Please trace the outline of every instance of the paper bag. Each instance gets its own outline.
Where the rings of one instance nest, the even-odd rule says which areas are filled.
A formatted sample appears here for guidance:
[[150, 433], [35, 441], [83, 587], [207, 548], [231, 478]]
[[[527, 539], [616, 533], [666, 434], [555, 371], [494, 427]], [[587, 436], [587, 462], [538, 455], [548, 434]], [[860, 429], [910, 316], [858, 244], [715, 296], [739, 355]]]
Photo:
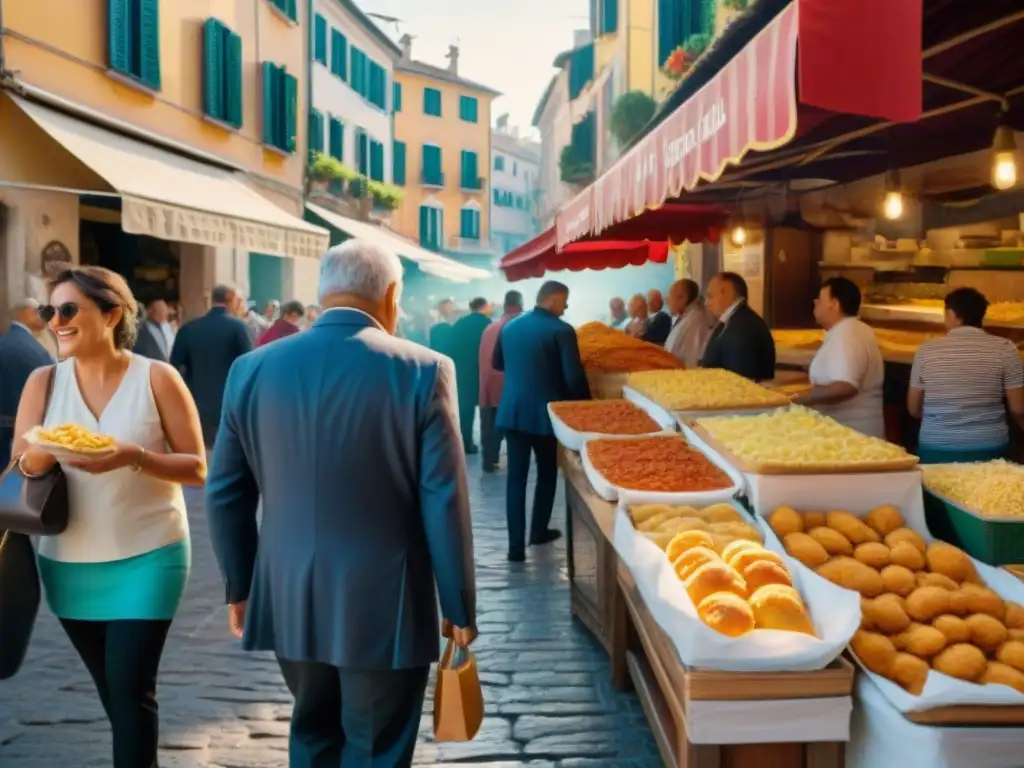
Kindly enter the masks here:
[[433, 716], [434, 741], [467, 741], [473, 739], [482, 723], [484, 709], [481, 687], [474, 658], [467, 648], [457, 648], [453, 640], [449, 639], [438, 667], [434, 697]]

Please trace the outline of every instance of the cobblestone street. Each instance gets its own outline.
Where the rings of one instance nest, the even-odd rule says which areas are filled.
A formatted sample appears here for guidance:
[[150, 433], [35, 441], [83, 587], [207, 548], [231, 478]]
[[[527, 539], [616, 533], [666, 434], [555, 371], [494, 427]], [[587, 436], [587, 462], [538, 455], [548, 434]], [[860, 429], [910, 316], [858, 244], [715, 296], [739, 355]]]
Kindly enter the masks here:
[[[422, 765], [481, 765], [496, 768], [532, 767], [655, 768], [662, 763], [636, 697], [616, 692], [610, 687], [607, 658], [586, 631], [571, 620], [563, 547], [531, 552], [527, 564], [510, 567], [505, 558], [504, 475], [481, 476], [478, 457], [471, 457], [470, 476], [476, 544], [480, 638], [474, 646], [483, 683], [487, 714], [481, 733], [469, 744], [434, 744], [430, 738], [430, 690], [415, 762]], [[194, 559], [190, 584], [164, 656], [160, 681], [162, 768], [279, 768], [287, 764], [287, 735], [291, 701], [272, 656], [243, 654], [227, 632], [222, 586], [210, 548], [199, 493], [189, 493]], [[110, 765], [108, 729], [90, 680], [54, 618], [43, 610], [26, 665], [15, 679], [0, 683], [0, 768], [73, 768]], [[556, 523], [562, 527], [564, 502], [560, 491], [556, 506]]]

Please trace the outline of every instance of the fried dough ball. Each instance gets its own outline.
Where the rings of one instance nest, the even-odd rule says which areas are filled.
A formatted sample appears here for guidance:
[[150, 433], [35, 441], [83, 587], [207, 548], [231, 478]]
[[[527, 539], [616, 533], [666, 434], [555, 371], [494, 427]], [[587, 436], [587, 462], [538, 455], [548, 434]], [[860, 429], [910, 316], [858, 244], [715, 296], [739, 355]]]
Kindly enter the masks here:
[[656, 530], [660, 532], [668, 532], [679, 533], [689, 531], [702, 531], [707, 529], [708, 525], [703, 519], [694, 517], [674, 517], [663, 521], [658, 526]]
[[990, 684], [1006, 685], [1024, 694], [1024, 673], [1013, 667], [998, 661], [988, 662], [986, 670], [977, 682], [984, 685]]
[[918, 586], [932, 586], [939, 587], [948, 591], [953, 592], [959, 590], [959, 586], [956, 582], [941, 574], [922, 573], [918, 573], [916, 577]]
[[884, 585], [878, 572], [851, 557], [838, 556], [834, 557], [816, 571], [819, 575], [840, 586], [857, 592], [866, 597], [876, 597], [883, 591]]
[[890, 548], [894, 548], [898, 542], [905, 542], [913, 545], [923, 556], [926, 552], [927, 546], [922, 537], [910, 528], [903, 527], [895, 530], [886, 535], [884, 541]]
[[930, 670], [929, 664], [916, 656], [906, 653], [897, 653], [893, 661], [890, 672], [890, 678], [911, 694], [917, 696], [921, 694], [926, 683], [928, 674]]
[[975, 613], [981, 613], [990, 615], [997, 619], [1002, 620], [1005, 614], [1005, 608], [1002, 598], [991, 589], [968, 583], [965, 583], [962, 588], [951, 593], [950, 600], [950, 612], [956, 615], [963, 616]]
[[690, 530], [683, 532], [677, 533], [672, 539], [666, 549], [666, 555], [670, 561], [674, 563], [683, 553], [695, 547], [703, 547], [713, 551], [714, 545], [712, 537], [705, 531]]
[[1024, 643], [1014, 640], [1007, 640], [997, 649], [996, 656], [999, 661], [1023, 672], [1024, 672]]
[[1005, 614], [1003, 618], [1004, 622], [1008, 629], [1024, 629], [1024, 608], [1017, 603], [1016, 602], [1005, 602]]
[[889, 505], [883, 505], [874, 509], [863, 518], [863, 522], [873, 529], [878, 534], [883, 537], [895, 530], [904, 526], [904, 521], [899, 511], [895, 506]]
[[883, 594], [873, 600], [861, 599], [862, 615], [866, 616], [879, 632], [889, 635], [900, 633], [910, 625], [911, 621], [905, 610], [902, 599], [894, 594]]
[[902, 633], [893, 639], [894, 645], [900, 650], [905, 651], [921, 658], [931, 658], [943, 650], [947, 645], [947, 640], [944, 634], [935, 627], [917, 623], [913, 623]]
[[759, 561], [768, 561], [783, 565], [782, 557], [776, 553], [760, 547], [756, 548], [750, 548], [734, 554], [730, 558], [726, 560], [727, 564], [741, 574], [752, 563]]
[[709, 524], [709, 529], [712, 533], [749, 541], [760, 544], [762, 543], [762, 538], [760, 534], [754, 527], [747, 523], [743, 522], [720, 522]]
[[635, 526], [642, 531], [641, 525], [645, 524], [651, 519], [657, 517], [665, 519], [676, 514], [670, 505], [662, 504], [645, 504], [630, 507], [630, 514]]
[[738, 637], [751, 631], [755, 625], [755, 619], [753, 611], [745, 599], [730, 592], [718, 592], [710, 595], [701, 601], [698, 607], [698, 614], [702, 621], [711, 628], [728, 637]]
[[685, 582], [694, 571], [706, 564], [712, 562], [722, 562], [713, 550], [703, 546], [695, 546], [683, 552], [672, 563], [673, 568], [680, 580]]
[[950, 593], [938, 587], [918, 587], [906, 599], [906, 609], [909, 616], [916, 621], [923, 622], [928, 622], [937, 616], [949, 612]]
[[877, 570], [880, 570], [890, 564], [890, 551], [888, 547], [882, 543], [868, 542], [857, 546], [854, 551], [854, 557], [859, 561]]
[[937, 655], [932, 661], [932, 668], [941, 673], [959, 679], [973, 682], [979, 679], [987, 670], [988, 663], [983, 652], [972, 644], [961, 643], [949, 646]]
[[912, 571], [917, 571], [921, 569], [925, 566], [925, 558], [911, 543], [904, 541], [897, 541], [890, 549], [890, 563], [902, 566]]
[[713, 549], [720, 554], [730, 544], [737, 540], [735, 537], [727, 536], [712, 532], [710, 535], [714, 543]]
[[1024, 629], [1009, 628], [1008, 631], [1008, 639], [1011, 640], [1024, 642]]
[[771, 584], [787, 586], [792, 586], [792, 580], [785, 566], [769, 560], [757, 560], [747, 565], [741, 573], [748, 586], [748, 590], [752, 594], [762, 587]]
[[977, 613], [967, 617], [965, 621], [971, 631], [971, 642], [984, 652], [995, 651], [1007, 638], [1008, 634], [1004, 625], [998, 620], [986, 614]]
[[752, 594], [749, 601], [755, 617], [757, 627], [763, 629], [773, 629], [803, 633], [815, 636], [815, 631], [799, 593], [790, 586], [774, 584], [762, 588]]
[[804, 524], [801, 515], [790, 507], [786, 506], [779, 506], [768, 516], [767, 520], [772, 529], [781, 540], [789, 534], [803, 532], [804, 528]]
[[803, 516], [803, 523], [805, 532], [825, 526], [826, 522], [825, 514], [820, 512], [806, 512]]
[[913, 572], [903, 566], [897, 565], [889, 565], [881, 570], [880, 574], [882, 578], [885, 591], [904, 597], [910, 594], [917, 586], [915, 577]]
[[869, 610], [866, 606], [872, 602], [869, 598], [860, 597], [860, 600], [862, 616], [860, 626], [860, 630], [871, 631], [877, 631], [877, 628], [874, 624], [869, 615]]
[[691, 573], [689, 577], [685, 580], [684, 585], [695, 606], [699, 606], [705, 598], [717, 592], [731, 592], [745, 599], [747, 595], [746, 585], [741, 576], [733, 569], [721, 561], [705, 563]]
[[974, 567], [969, 557], [961, 550], [954, 546], [944, 542], [933, 542], [926, 550], [927, 565], [930, 572], [943, 574], [955, 581], [962, 582], [974, 573]]
[[721, 550], [722, 560], [728, 563], [736, 554], [749, 549], [760, 550], [764, 547], [759, 543], [743, 539], [736, 539], [730, 543]]
[[853, 546], [849, 539], [839, 532], [829, 527], [820, 527], [810, 531], [808, 535], [821, 545], [829, 555], [837, 555], [852, 556], [853, 552]]
[[730, 504], [724, 503], [719, 503], [710, 506], [702, 510], [697, 514], [709, 523], [745, 522], [744, 518], [738, 510]]
[[829, 554], [821, 544], [821, 543], [810, 535], [800, 532], [795, 532], [787, 535], [783, 538], [783, 543], [787, 552], [806, 566], [813, 569], [825, 564], [829, 558]]
[[826, 514], [826, 522], [828, 527], [839, 532], [855, 545], [867, 542], [877, 542], [881, 540], [878, 534], [859, 519], [850, 513], [841, 511], [831, 511]]
[[896, 658], [897, 652], [891, 641], [885, 636], [874, 632], [858, 631], [854, 635], [851, 641], [851, 648], [858, 658], [868, 669], [877, 674], [888, 677]]
[[932, 622], [933, 626], [944, 634], [949, 644], [969, 642], [971, 637], [971, 632], [970, 628], [962, 618], [949, 614], [943, 614], [935, 618]]

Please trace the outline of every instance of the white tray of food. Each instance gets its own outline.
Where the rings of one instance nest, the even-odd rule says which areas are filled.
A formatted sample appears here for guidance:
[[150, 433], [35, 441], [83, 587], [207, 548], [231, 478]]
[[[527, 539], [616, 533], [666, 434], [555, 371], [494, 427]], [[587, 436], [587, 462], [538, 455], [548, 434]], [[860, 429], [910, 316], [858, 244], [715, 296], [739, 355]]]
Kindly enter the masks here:
[[29, 444], [38, 447], [54, 456], [58, 461], [102, 458], [110, 454], [116, 450], [113, 439], [108, 436], [97, 434], [76, 424], [66, 424], [48, 428], [36, 426], [24, 436]]
[[[568, 426], [557, 414], [553, 407], [554, 403], [549, 403], [547, 408], [553, 431], [556, 438], [561, 445], [567, 449], [576, 452], [580, 452], [584, 441], [589, 438], [612, 436], [612, 433], [605, 433], [598, 431], [581, 432]], [[641, 433], [634, 435], [621, 435], [628, 437], [649, 434], [658, 434], [675, 431], [675, 423], [671, 416], [666, 414], [660, 420], [657, 414], [647, 413], [653, 419], [659, 428], [651, 432]], [[594, 401], [599, 403], [611, 401]]]

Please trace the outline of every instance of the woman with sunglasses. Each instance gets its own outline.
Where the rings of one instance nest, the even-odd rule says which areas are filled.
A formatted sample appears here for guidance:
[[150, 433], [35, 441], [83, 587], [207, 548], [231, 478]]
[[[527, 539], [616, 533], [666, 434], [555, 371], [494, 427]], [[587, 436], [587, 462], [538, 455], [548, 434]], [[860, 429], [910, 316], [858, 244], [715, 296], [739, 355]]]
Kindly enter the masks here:
[[[62, 361], [54, 367], [35, 370], [23, 391], [14, 433], [22, 437], [34, 427], [74, 423], [116, 439], [114, 450], [103, 457], [61, 462], [69, 484], [70, 518], [65, 533], [41, 539], [39, 555], [40, 572], [48, 603], [92, 676], [113, 731], [113, 768], [151, 768], [157, 764], [158, 727], [156, 681], [162, 651], [187, 580], [192, 555], [182, 485], [202, 486], [207, 468], [197, 408], [180, 376], [172, 367], [129, 352], [136, 338], [137, 304], [125, 280], [117, 274], [99, 267], [68, 267], [50, 281], [50, 302], [38, 310], [58, 340]], [[13, 448], [24, 476], [43, 475], [54, 466], [55, 457], [17, 437]], [[51, 402], [43, 413], [51, 371], [54, 378]]]

